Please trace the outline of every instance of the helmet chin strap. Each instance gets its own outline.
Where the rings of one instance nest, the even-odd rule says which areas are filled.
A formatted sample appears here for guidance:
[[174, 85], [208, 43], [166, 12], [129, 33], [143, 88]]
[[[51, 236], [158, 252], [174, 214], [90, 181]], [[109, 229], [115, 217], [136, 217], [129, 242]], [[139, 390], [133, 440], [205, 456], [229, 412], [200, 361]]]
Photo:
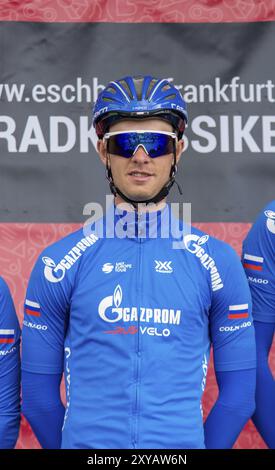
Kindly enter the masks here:
[[145, 200], [134, 200], [129, 198], [124, 194], [122, 192], [119, 188], [115, 186], [112, 175], [111, 169], [106, 161], [106, 177], [109, 182], [110, 189], [112, 193], [115, 197], [118, 195], [124, 200], [128, 203], [130, 203], [136, 211], [138, 208], [138, 204], [143, 204], [147, 205], [151, 203], [157, 204], [167, 196], [174, 183], [177, 185], [180, 195], [184, 194], [183, 193], [181, 187], [175, 178], [177, 172], [176, 157], [176, 152], [174, 148], [174, 162], [171, 168], [169, 179], [168, 181], [155, 196], [149, 199]]

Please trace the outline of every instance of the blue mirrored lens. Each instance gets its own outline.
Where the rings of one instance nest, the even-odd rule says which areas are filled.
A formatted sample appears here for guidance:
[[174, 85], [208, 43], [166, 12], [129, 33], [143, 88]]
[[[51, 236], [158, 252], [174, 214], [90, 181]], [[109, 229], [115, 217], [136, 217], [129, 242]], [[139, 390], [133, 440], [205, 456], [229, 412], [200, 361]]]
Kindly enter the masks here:
[[146, 151], [151, 158], [162, 156], [173, 152], [174, 145], [173, 138], [168, 135], [157, 133], [148, 132], [144, 133], [129, 132], [127, 133], [123, 133], [112, 136], [110, 136], [107, 142], [107, 149], [109, 153], [121, 156], [128, 158], [132, 157], [137, 148], [141, 145], [146, 149]]

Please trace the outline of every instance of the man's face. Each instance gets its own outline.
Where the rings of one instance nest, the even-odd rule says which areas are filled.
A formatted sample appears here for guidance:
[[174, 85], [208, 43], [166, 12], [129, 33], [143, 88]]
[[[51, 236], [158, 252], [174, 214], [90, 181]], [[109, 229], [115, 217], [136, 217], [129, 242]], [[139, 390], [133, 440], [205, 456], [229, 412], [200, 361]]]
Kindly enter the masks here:
[[[107, 153], [106, 144], [102, 140], [98, 140], [98, 151], [102, 161], [106, 166], [106, 161], [111, 170], [115, 186], [130, 199], [142, 201], [154, 197], [167, 182], [169, 178], [171, 167], [174, 161], [173, 153], [154, 158], [149, 157], [141, 145], [131, 158], [127, 158]], [[154, 117], [153, 119], [131, 120], [126, 120], [116, 123], [110, 127], [109, 132], [129, 131], [142, 130], [162, 131], [173, 132], [172, 126], [169, 123]], [[183, 149], [183, 140], [176, 143], [176, 158], [178, 163]]]

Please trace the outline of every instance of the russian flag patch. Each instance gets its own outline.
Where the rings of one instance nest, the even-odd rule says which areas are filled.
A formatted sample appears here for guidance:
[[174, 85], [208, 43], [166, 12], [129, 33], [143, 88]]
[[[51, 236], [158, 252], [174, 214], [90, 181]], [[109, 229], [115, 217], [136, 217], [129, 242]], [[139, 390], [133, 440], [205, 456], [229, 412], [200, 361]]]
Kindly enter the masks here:
[[248, 304], [242, 304], [238, 305], [233, 305], [229, 306], [229, 310], [228, 319], [238, 319], [247, 318], [249, 317], [248, 308]]
[[14, 329], [0, 329], [0, 344], [10, 344], [14, 342], [14, 339], [15, 333]]
[[26, 299], [25, 304], [25, 313], [32, 316], [40, 317], [41, 313], [40, 312], [40, 304], [36, 302]]
[[264, 258], [248, 254], [244, 254], [243, 263], [244, 268], [257, 271], [262, 271], [263, 267]]

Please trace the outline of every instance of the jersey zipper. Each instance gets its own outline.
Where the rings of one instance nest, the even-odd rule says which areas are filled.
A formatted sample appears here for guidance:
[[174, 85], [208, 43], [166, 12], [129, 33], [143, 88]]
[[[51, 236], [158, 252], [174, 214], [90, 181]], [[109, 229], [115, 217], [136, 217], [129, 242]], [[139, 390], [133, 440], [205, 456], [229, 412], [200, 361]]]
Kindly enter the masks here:
[[[144, 238], [140, 238], [140, 234], [138, 231], [138, 256], [137, 279], [136, 298], [138, 299], [137, 306], [139, 314], [138, 315], [138, 327], [136, 347], [136, 359], [135, 382], [136, 385], [135, 390], [135, 401], [134, 405], [133, 418], [133, 428], [132, 440], [133, 448], [138, 448], [139, 433], [138, 432], [139, 423], [140, 401], [140, 387], [141, 365], [141, 346], [140, 323], [140, 302], [142, 291], [142, 264], [143, 244]], [[139, 227], [139, 222], [142, 215], [138, 214], [138, 229]]]

